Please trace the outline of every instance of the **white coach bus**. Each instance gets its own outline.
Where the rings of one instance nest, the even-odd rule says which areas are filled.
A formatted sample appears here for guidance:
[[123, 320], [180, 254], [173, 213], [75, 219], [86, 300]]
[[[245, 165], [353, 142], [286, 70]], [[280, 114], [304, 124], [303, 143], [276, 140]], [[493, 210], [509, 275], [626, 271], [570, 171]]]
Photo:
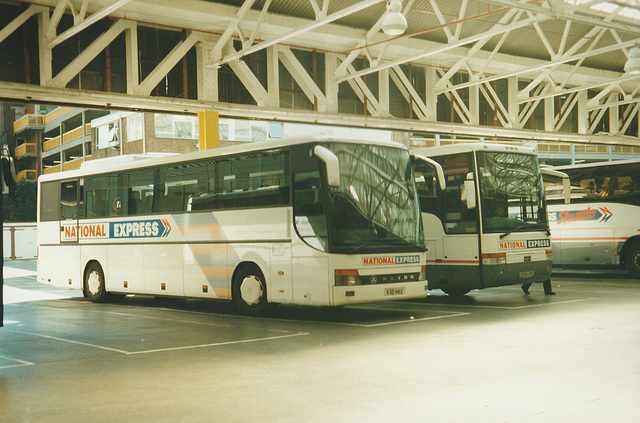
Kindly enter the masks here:
[[[427, 277], [430, 289], [440, 289], [450, 295], [463, 295], [471, 290], [515, 284], [542, 282], [550, 279], [552, 264], [552, 248], [542, 179], [536, 153], [530, 148], [477, 143], [414, 149], [412, 153], [416, 159], [415, 173], [424, 227], [427, 252]], [[435, 183], [433, 168], [425, 162], [430, 159], [442, 165], [447, 187], [443, 190]]]
[[39, 179], [38, 242], [39, 246], [38, 279], [40, 283], [83, 290], [86, 297], [97, 303], [122, 294], [141, 294], [230, 299], [246, 314], [262, 314], [270, 303], [336, 306], [375, 301], [426, 297], [427, 293], [424, 244], [418, 201], [409, 152], [400, 144], [386, 142], [304, 138], [253, 144], [151, 159], [127, 156], [88, 162], [78, 170], [43, 176]]
[[569, 268], [607, 268], [624, 266], [630, 275], [640, 279], [640, 160], [636, 159], [554, 167], [553, 169], [567, 175], [570, 182], [568, 189], [562, 185], [562, 178], [545, 176], [545, 187], [547, 194], [549, 217], [552, 234], [554, 266]]

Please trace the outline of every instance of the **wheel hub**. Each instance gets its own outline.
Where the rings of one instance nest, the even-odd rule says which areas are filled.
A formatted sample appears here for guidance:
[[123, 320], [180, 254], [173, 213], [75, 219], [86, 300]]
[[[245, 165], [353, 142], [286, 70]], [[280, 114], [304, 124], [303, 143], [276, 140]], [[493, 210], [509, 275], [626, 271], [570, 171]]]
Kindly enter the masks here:
[[92, 271], [88, 276], [87, 282], [87, 287], [89, 291], [92, 295], [96, 295], [100, 293], [100, 288], [101, 284], [100, 277], [98, 273], [99, 272]]
[[241, 284], [240, 288], [240, 292], [242, 299], [246, 304], [251, 305], [255, 305], [259, 304], [264, 294], [263, 286], [260, 280], [255, 276], [251, 275], [244, 278]]

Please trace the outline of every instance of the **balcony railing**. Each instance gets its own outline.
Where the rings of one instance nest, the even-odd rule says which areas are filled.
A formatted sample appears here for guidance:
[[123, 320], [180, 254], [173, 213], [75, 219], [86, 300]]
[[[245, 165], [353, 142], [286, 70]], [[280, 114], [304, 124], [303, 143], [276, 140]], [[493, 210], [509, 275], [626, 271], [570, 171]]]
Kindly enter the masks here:
[[44, 141], [43, 144], [43, 152], [50, 150], [60, 145], [60, 136]]
[[48, 123], [52, 122], [56, 119], [72, 111], [73, 111], [74, 108], [70, 107], [59, 107], [46, 115], [46, 123]]
[[80, 138], [84, 135], [83, 130], [83, 126], [76, 128], [63, 134], [62, 140], [63, 144], [74, 140]]
[[56, 165], [54, 166], [48, 167], [43, 170], [43, 173], [46, 174], [56, 173], [61, 171], [61, 167], [60, 165]]
[[24, 143], [16, 147], [15, 152], [15, 158], [19, 158], [23, 156], [37, 156], [37, 145], [34, 143]]
[[21, 171], [16, 174], [16, 180], [19, 181], [25, 180], [29, 181], [33, 181], [37, 180], [37, 174], [36, 170], [26, 169], [22, 171]]
[[79, 169], [83, 161], [83, 159], [81, 158], [80, 158], [68, 161], [63, 164], [63, 171], [67, 171], [77, 169]]
[[30, 114], [24, 116], [18, 120], [13, 123], [13, 127], [14, 133], [16, 133], [25, 128], [30, 127], [43, 127], [45, 123], [45, 115]]

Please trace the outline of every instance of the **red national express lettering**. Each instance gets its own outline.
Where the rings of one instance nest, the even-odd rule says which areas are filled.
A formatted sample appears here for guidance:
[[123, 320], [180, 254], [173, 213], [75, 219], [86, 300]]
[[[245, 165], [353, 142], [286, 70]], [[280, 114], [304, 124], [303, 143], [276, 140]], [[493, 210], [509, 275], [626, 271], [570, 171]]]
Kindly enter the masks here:
[[64, 239], [77, 238], [102, 238], [107, 237], [105, 226], [105, 224], [88, 224], [90, 225], [74, 226], [64, 226]]
[[394, 257], [390, 256], [386, 256], [388, 257], [366, 257], [362, 259], [363, 261], [363, 265], [376, 265], [395, 264], [395, 262]]
[[527, 245], [525, 241], [508, 241], [504, 242], [499, 242], [499, 248], [502, 249], [522, 249], [527, 248]]

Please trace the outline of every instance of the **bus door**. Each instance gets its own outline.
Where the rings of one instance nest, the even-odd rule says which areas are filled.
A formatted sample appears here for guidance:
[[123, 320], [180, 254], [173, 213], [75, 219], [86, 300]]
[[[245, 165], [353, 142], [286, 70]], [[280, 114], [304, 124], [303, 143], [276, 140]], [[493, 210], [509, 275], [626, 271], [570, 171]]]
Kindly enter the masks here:
[[[479, 266], [479, 251], [478, 216], [476, 201], [475, 185], [473, 179], [473, 156], [468, 153], [445, 156], [438, 156], [433, 158], [441, 167], [443, 174], [438, 176], [437, 169], [419, 162], [415, 166], [414, 172], [419, 195], [427, 254], [427, 277], [430, 289], [440, 289], [451, 294], [467, 293], [470, 289], [483, 288]], [[439, 181], [443, 180], [436, 187], [435, 181]]]
[[60, 185], [60, 243], [77, 243], [79, 239], [79, 222], [82, 193], [81, 191], [82, 187], [78, 179], [62, 181]]
[[81, 252], [78, 243], [80, 236], [80, 232], [79, 219], [83, 217], [83, 179], [74, 179], [60, 182], [60, 203], [59, 208], [60, 218], [60, 244], [69, 246], [55, 256], [56, 266], [58, 270], [54, 278], [58, 286], [65, 286], [76, 288], [80, 288], [83, 281], [81, 267]]
[[449, 172], [444, 198], [443, 224], [446, 234], [443, 239], [443, 248], [442, 267], [446, 270], [439, 275], [441, 288], [448, 293], [465, 293], [472, 289], [484, 288], [480, 270], [480, 255], [479, 228], [475, 185], [472, 172], [455, 174]]

